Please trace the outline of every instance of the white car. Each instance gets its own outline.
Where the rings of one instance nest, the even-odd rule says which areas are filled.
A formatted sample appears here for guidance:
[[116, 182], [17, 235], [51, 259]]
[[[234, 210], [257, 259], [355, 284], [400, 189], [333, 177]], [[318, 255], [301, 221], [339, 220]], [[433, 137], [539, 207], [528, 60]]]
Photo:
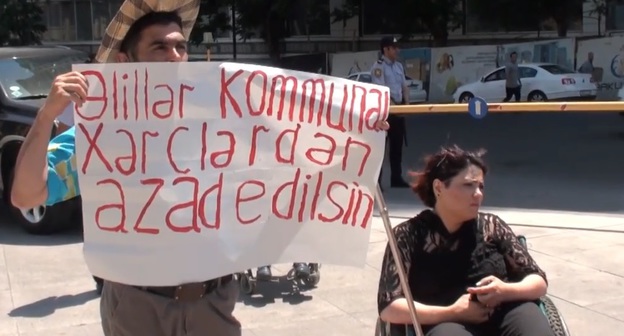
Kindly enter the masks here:
[[[522, 84], [521, 93], [521, 100], [532, 101], [565, 100], [595, 100], [597, 93], [597, 85], [592, 79], [590, 74], [582, 74], [557, 64], [545, 63], [536, 63], [532, 64], [518, 64]], [[481, 97], [489, 102], [501, 102], [505, 97], [505, 67], [500, 67], [482, 77], [479, 81], [463, 85], [456, 90], [453, 96], [456, 103], [465, 103], [475, 96]]]
[[[427, 91], [423, 87], [423, 82], [420, 80], [415, 80], [407, 76], [405, 76], [410, 91], [409, 98], [409, 104], [422, 103], [427, 100]], [[372, 78], [370, 72], [360, 72], [351, 74], [346, 78], [351, 80], [369, 83], [372, 83]]]

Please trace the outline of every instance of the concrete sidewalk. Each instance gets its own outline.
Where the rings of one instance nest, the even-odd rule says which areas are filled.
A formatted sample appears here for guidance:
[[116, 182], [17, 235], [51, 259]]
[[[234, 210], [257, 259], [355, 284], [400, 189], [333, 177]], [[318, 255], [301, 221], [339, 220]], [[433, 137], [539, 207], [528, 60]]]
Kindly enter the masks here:
[[[98, 300], [93, 290], [93, 284], [82, 259], [80, 237], [67, 235], [44, 237], [28, 236], [5, 225], [0, 228], [0, 236], [2, 241], [0, 265], [0, 309], [6, 313], [0, 316], [0, 336], [26, 335], [31, 336], [77, 336], [102, 335], [99, 323]], [[537, 226], [514, 226], [515, 232], [527, 235], [529, 245], [533, 255], [548, 273], [550, 281], [550, 294], [566, 318], [573, 335], [588, 335], [617, 336], [624, 330], [624, 269], [624, 217], [610, 216], [593, 216], [584, 219], [596, 225], [590, 228], [544, 228]], [[361, 269], [323, 265], [318, 288], [294, 295], [288, 283], [264, 283], [259, 285], [257, 295], [242, 297], [235, 312], [245, 327], [245, 336], [315, 335], [372, 335], [376, 317], [376, 290], [381, 260], [386, 244], [386, 234], [380, 219], [376, 217], [372, 231], [366, 268]], [[522, 217], [521, 212], [511, 212], [503, 215], [507, 221]], [[290, 265], [277, 265], [274, 273], [285, 274]], [[573, 217], [568, 217], [567, 223], [574, 223]], [[395, 225], [403, 219], [393, 219]]]

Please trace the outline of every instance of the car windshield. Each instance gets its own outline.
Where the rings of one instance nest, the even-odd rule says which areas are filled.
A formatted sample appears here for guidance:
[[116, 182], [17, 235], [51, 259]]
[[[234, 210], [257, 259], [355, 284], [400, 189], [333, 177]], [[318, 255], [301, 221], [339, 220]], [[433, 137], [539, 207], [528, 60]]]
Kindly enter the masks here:
[[0, 83], [11, 98], [16, 100], [40, 97], [45, 97], [48, 93], [55, 77], [61, 74], [71, 71], [72, 64], [86, 63], [86, 56], [76, 53], [59, 55], [40, 55], [16, 59], [14, 58], [0, 60]]
[[576, 72], [573, 70], [560, 65], [552, 64], [548, 64], [550, 65], [541, 65], [540, 67], [545, 70], [552, 74], [571, 74]]

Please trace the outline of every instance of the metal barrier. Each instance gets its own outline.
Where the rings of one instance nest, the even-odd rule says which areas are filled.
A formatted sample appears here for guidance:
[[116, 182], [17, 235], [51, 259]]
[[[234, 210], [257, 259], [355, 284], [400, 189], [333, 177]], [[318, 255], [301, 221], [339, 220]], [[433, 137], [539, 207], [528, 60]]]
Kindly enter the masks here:
[[[487, 113], [533, 112], [624, 112], [624, 101], [592, 101], [590, 102], [531, 102], [509, 103], [487, 103]], [[416, 114], [439, 113], [468, 113], [469, 110], [467, 102], [460, 104], [430, 104], [408, 105], [390, 105], [390, 113], [397, 114]]]

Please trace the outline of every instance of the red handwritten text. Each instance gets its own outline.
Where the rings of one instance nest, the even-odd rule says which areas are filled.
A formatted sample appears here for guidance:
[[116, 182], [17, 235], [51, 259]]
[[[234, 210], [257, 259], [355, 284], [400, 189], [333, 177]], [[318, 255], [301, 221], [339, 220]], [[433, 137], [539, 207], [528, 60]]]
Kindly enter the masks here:
[[194, 86], [173, 81], [159, 82], [146, 70], [134, 69], [130, 71], [84, 72], [91, 86], [96, 88], [87, 99], [89, 108], [76, 108], [77, 116], [76, 137], [83, 139], [80, 173], [89, 176], [92, 187], [107, 194], [110, 201], [97, 207], [94, 220], [100, 230], [114, 233], [156, 235], [165, 231], [183, 234], [219, 229], [233, 218], [240, 225], [250, 225], [272, 219], [303, 223], [309, 221], [346, 225], [366, 229], [371, 218], [374, 205], [372, 193], [355, 181], [373, 176], [369, 162], [374, 150], [361, 134], [376, 132], [374, 124], [388, 116], [389, 100], [387, 92], [352, 83], [344, 84], [319, 78], [305, 79], [256, 71], [250, 72], [220, 70], [218, 105], [213, 107], [219, 118], [198, 119], [196, 111], [191, 121], [185, 104], [193, 104], [193, 95], [207, 95]]

